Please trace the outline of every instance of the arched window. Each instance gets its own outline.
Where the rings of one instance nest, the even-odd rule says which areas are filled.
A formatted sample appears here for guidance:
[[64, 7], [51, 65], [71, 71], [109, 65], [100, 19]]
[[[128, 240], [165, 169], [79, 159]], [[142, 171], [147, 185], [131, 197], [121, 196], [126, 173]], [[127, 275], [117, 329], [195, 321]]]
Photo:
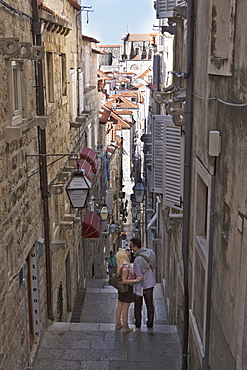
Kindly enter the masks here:
[[138, 70], [138, 65], [135, 64], [131, 66], [130, 69], [131, 70]]

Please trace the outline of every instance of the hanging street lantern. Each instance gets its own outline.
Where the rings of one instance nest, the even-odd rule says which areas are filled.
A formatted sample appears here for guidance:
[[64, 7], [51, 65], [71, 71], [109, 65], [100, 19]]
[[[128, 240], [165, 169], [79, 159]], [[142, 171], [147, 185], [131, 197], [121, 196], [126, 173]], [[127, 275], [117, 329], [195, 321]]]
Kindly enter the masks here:
[[140, 229], [137, 227], [135, 227], [134, 232], [135, 237], [139, 237], [140, 233]]
[[136, 204], [134, 203], [133, 203], [131, 208], [132, 218], [135, 219], [137, 218], [138, 210], [138, 208]]
[[66, 186], [66, 192], [70, 201], [72, 207], [75, 208], [84, 208], [91, 186], [90, 182], [86, 178], [84, 175], [84, 170], [82, 169], [72, 170], [72, 177], [69, 182]]
[[107, 221], [109, 214], [109, 213], [106, 203], [104, 203], [100, 212], [100, 216], [102, 221]]
[[144, 198], [145, 190], [143, 182], [141, 178], [139, 178], [137, 182], [135, 184], [133, 188], [134, 196], [135, 196], [135, 200], [138, 204], [139, 203], [143, 202]]

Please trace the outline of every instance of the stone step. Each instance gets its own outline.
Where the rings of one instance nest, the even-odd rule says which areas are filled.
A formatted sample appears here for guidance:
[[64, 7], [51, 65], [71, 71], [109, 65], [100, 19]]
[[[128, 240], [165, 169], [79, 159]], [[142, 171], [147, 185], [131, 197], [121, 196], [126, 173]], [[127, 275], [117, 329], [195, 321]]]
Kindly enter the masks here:
[[[71, 323], [59, 322], [56, 322], [52, 323], [48, 330], [51, 331], [56, 331], [60, 332], [64, 331], [81, 332], [93, 332], [97, 331], [104, 332], [115, 331], [115, 324], [99, 323]], [[140, 332], [159, 333], [168, 334], [177, 334], [177, 329], [175, 325], [154, 325], [152, 331], [148, 330], [146, 326], [142, 327]], [[134, 328], [134, 327], [135, 326], [130, 324], [130, 327]], [[134, 330], [133, 334], [135, 331], [135, 329]]]

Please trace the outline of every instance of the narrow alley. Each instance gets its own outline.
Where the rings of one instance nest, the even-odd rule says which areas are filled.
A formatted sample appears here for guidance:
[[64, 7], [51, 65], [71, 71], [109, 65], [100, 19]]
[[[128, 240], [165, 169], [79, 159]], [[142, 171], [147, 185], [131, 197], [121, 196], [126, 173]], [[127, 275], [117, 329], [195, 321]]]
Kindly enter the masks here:
[[[151, 333], [145, 325], [146, 317], [146, 309], [144, 304], [143, 315], [143, 321], [141, 331], [134, 331], [125, 335], [120, 331], [115, 331], [115, 309], [117, 302], [117, 293], [114, 287], [109, 286], [107, 280], [94, 279], [87, 281], [86, 291], [79, 323], [54, 322], [43, 335], [36, 359], [31, 369], [36, 370], [83, 370], [148, 370], [152, 368], [156, 370], [177, 370], [181, 368], [181, 351], [178, 333], [175, 326], [167, 325], [167, 315], [162, 284], [157, 284], [154, 291], [155, 307], [155, 324]], [[129, 314], [130, 326], [134, 328], [133, 314], [134, 304], [131, 304]]]

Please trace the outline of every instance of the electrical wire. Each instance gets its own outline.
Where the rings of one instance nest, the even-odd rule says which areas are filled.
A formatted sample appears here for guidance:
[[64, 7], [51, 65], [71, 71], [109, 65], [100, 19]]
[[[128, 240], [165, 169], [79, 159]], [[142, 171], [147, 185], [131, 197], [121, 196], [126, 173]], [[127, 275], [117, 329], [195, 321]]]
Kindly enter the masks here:
[[230, 106], [241, 107], [246, 107], [247, 105], [247, 103], [233, 103], [225, 101], [217, 97], [208, 97], [210, 98], [203, 97], [197, 94], [198, 93], [193, 93], [194, 96], [202, 100], [211, 100], [218, 101], [223, 104]]
[[0, 0], [0, 4], [1, 4], [10, 10], [20, 15], [26, 16], [27, 17], [32, 20], [32, 17], [26, 13], [23, 12], [13, 7], [5, 2], [6, 1]]

